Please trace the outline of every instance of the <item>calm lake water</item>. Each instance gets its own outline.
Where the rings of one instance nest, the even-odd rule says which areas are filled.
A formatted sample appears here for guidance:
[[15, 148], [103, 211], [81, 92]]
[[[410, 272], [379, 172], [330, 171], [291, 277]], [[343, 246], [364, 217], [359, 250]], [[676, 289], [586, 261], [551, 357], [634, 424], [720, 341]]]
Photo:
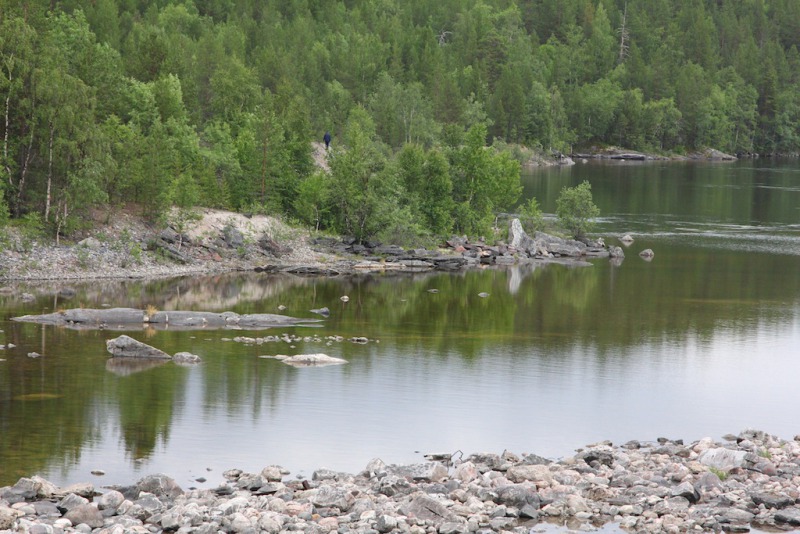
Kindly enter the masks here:
[[[457, 274], [381, 275], [334, 279], [247, 274], [143, 282], [135, 281], [19, 285], [41, 297], [25, 304], [15, 296], [0, 295], [0, 344], [14, 343], [18, 347], [0, 352], [0, 485], [12, 484], [21, 476], [40, 475], [60, 485], [87, 480], [99, 485], [131, 482], [148, 473], [165, 472], [186, 488], [218, 486], [226, 468], [254, 471], [275, 463], [305, 477], [321, 466], [356, 473], [376, 456], [391, 464], [423, 461], [424, 453], [529, 452], [557, 459], [590, 442], [714, 437], [753, 427], [790, 439], [800, 432], [800, 318], [800, 163], [759, 160], [732, 163], [655, 163], [579, 164], [571, 168], [533, 172], [525, 176], [525, 190], [552, 214], [560, 188], [589, 180], [602, 215], [597, 231], [610, 245], [627, 232], [635, 238], [620, 266], [601, 259], [582, 269], [555, 265], [476, 270]], [[128, 306], [148, 307], [275, 314], [281, 304], [289, 315], [312, 318], [311, 309], [328, 306], [332, 314], [320, 327], [243, 331], [130, 331], [125, 333], [168, 352], [191, 351], [204, 359], [197, 367], [180, 367], [170, 363], [137, 372], [110, 367], [104, 342], [117, 332], [72, 330], [11, 322], [10, 317], [76, 307]], [[322, 352], [349, 360], [348, 365], [298, 369], [259, 356]], [[286, 334], [309, 337], [307, 341], [247, 345], [231, 340], [238, 335], [255, 337]], [[326, 340], [327, 336], [367, 336], [366, 345]], [[650, 263], [637, 256], [646, 247], [656, 252]], [[67, 300], [56, 295], [64, 286], [77, 292]]]

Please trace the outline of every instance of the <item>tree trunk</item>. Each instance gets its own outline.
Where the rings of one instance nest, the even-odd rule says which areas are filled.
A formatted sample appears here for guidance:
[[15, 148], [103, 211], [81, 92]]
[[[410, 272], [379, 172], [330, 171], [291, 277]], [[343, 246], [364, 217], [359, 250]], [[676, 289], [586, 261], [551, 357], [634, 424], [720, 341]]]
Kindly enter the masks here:
[[[8, 79], [9, 83], [9, 92], [7, 95], [5, 103], [5, 127], [4, 131], [3, 154], [4, 169], [7, 175], [9, 184], [12, 185], [11, 169], [9, 164], [8, 155], [8, 149], [10, 114], [10, 109], [11, 85], [12, 81], [11, 68], [9, 67]], [[13, 62], [13, 53], [10, 58]]]
[[51, 120], [49, 127], [50, 132], [48, 146], [48, 167], [47, 180], [46, 201], [44, 219], [46, 223], [49, 219], [49, 217], [51, 202], [51, 197], [53, 158], [53, 150], [55, 126], [53, 121]]
[[262, 204], [266, 204], [266, 185], [267, 163], [267, 140], [265, 137], [263, 144], [262, 162], [261, 177], [261, 198]]

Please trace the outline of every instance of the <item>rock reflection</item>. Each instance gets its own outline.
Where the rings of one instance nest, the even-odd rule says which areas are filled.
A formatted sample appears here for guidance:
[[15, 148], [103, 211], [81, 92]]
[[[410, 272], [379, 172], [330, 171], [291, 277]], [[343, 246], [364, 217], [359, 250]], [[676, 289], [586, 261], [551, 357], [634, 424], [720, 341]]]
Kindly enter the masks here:
[[171, 360], [158, 360], [152, 359], [130, 358], [117, 357], [108, 359], [106, 363], [106, 370], [118, 376], [124, 377], [159, 367], [165, 364]]

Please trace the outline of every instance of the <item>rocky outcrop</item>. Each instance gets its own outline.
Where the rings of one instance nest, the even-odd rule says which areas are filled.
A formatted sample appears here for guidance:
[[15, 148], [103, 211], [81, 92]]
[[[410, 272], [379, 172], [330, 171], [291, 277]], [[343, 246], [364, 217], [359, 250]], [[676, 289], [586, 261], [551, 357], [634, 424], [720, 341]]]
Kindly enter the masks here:
[[789, 442], [756, 430], [747, 430], [723, 443], [706, 438], [687, 445], [681, 440], [660, 439], [651, 443], [632, 441], [616, 448], [609, 441], [587, 446], [574, 455], [555, 462], [533, 455], [480, 453], [458, 459], [454, 465], [435, 462], [405, 466], [387, 465], [377, 458], [370, 461], [362, 472], [354, 475], [326, 469], [317, 469], [309, 479], [295, 478], [278, 466], [267, 466], [259, 473], [246, 473], [236, 468], [226, 471], [220, 484], [212, 489], [183, 491], [168, 475], [147, 476], [132, 486], [108, 488], [100, 497], [90, 486], [60, 489], [42, 479], [22, 479], [12, 487], [0, 488], [0, 528], [17, 532], [87, 532], [92, 528], [103, 528], [102, 532], [308, 532], [450, 533], [489, 532], [528, 533], [537, 522], [555, 522], [580, 531], [590, 531], [610, 522], [630, 532], [656, 533], [701, 532], [747, 532], [752, 528], [789, 530], [800, 525], [800, 435]]
[[104, 329], [113, 330], [150, 327], [179, 329], [240, 328], [264, 328], [299, 325], [318, 322], [318, 319], [306, 319], [274, 314], [239, 314], [232, 312], [221, 313], [197, 311], [151, 311], [128, 308], [113, 308], [109, 309], [71, 309], [49, 314], [14, 317], [15, 321], [62, 326], [79, 329]]
[[509, 245], [511, 253], [521, 253], [530, 258], [551, 258], [555, 257], [580, 258], [590, 258], [609, 257], [609, 252], [602, 241], [595, 241], [587, 240], [581, 241], [561, 238], [537, 231], [532, 238], [523, 229], [519, 219], [513, 218], [509, 224]]

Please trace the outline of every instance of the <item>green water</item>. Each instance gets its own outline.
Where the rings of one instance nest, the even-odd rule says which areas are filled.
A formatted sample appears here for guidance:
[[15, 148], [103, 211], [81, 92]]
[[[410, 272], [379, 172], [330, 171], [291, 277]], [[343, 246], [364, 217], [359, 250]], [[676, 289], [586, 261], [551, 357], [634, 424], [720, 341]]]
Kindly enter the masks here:
[[[612, 245], [625, 232], [636, 239], [619, 266], [602, 259], [585, 268], [540, 265], [474, 270], [456, 274], [380, 275], [331, 279], [249, 274], [142, 282], [135, 281], [14, 285], [12, 295], [0, 295], [0, 344], [16, 344], [0, 354], [0, 486], [37, 473], [59, 484], [88, 480], [98, 484], [128, 483], [145, 474], [165, 471], [185, 487], [218, 485], [223, 470], [236, 467], [251, 471], [276, 463], [305, 476], [322, 466], [356, 473], [376, 456], [389, 463], [421, 461], [426, 453], [511, 450], [558, 458], [591, 441], [669, 438], [692, 440], [756, 427], [789, 439], [799, 432], [794, 413], [800, 399], [800, 320], [800, 164], [763, 161], [717, 164], [584, 164], [525, 175], [525, 191], [551, 213], [560, 188], [589, 180], [602, 215], [597, 231]], [[290, 316], [317, 317], [308, 310], [328, 306], [332, 314], [320, 327], [243, 331], [134, 330], [125, 333], [168, 352], [190, 351], [204, 358], [198, 367], [181, 367], [170, 363], [138, 371], [111, 367], [104, 343], [121, 332], [72, 330], [14, 322], [11, 317], [75, 307], [146, 306], [169, 309], [276, 313], [280, 304]], [[348, 365], [299, 370], [260, 356], [321, 352], [349, 360]], [[286, 334], [308, 337], [308, 341], [246, 345], [231, 339]], [[326, 340], [326, 336], [367, 336], [368, 344]], [[637, 256], [646, 247], [656, 251], [650, 263]], [[76, 290], [68, 300], [57, 296], [64, 286]], [[22, 291], [36, 295], [31, 303], [20, 300]]]

